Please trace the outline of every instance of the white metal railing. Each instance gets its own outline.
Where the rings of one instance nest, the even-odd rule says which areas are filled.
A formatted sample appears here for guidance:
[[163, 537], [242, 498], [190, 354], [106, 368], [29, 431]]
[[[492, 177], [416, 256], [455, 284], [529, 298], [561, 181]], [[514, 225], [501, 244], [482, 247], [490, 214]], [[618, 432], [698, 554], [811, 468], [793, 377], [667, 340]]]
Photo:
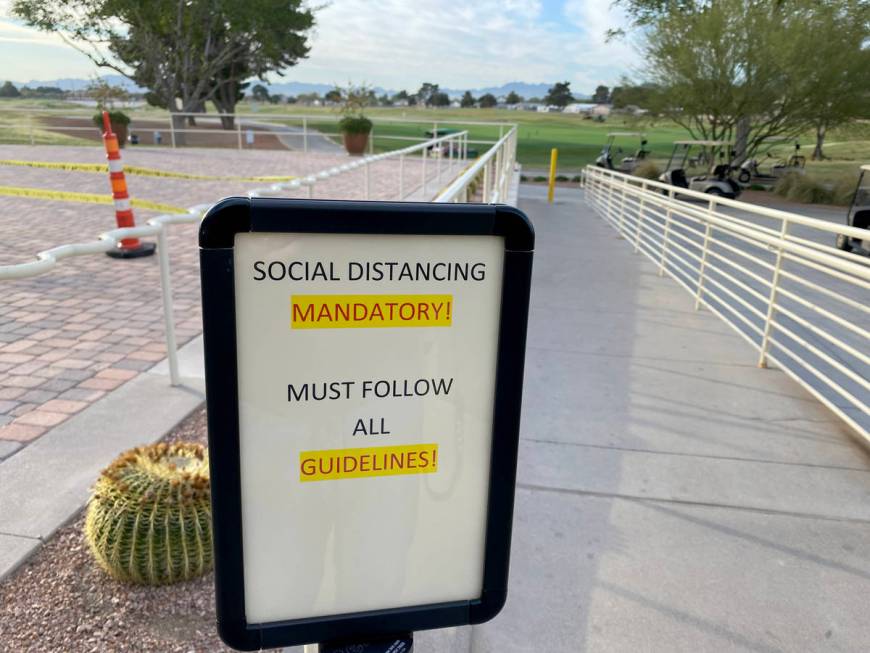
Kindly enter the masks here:
[[[149, 220], [142, 226], [114, 229], [100, 234], [95, 241], [60, 245], [36, 254], [36, 260], [10, 265], [0, 265], [0, 281], [37, 276], [49, 271], [65, 259], [78, 256], [102, 253], [117, 247], [124, 238], [156, 236], [161, 283], [165, 334], [171, 385], [179, 385], [180, 381], [172, 302], [172, 293], [168, 246], [166, 234], [170, 225], [199, 222], [212, 204], [201, 204], [188, 208], [186, 213], [160, 215]], [[301, 178], [251, 190], [249, 195], [260, 196], [307, 187], [309, 197], [313, 196], [315, 184], [362, 167], [365, 173], [363, 194], [368, 199], [370, 192], [370, 167], [375, 162], [393, 157], [399, 158], [398, 198], [406, 199], [404, 158], [409, 155], [421, 153], [421, 198], [427, 198], [430, 171], [437, 184], [441, 182], [443, 174], [452, 174], [457, 165], [461, 171], [465, 166], [468, 150], [468, 133], [464, 131], [430, 139], [423, 143], [383, 154], [372, 155]], [[515, 148], [515, 140], [508, 140], [505, 135], [495, 147], [481, 158], [486, 164], [500, 151], [500, 161], [512, 160], [514, 150], [506, 151], [506, 144], [511, 142], [511, 148]], [[442, 158], [448, 162], [442, 166]]]
[[441, 203], [452, 202], [466, 202], [472, 199], [472, 187], [479, 184], [481, 188], [481, 203], [507, 202], [516, 165], [517, 127], [512, 127], [499, 141], [442, 191], [433, 201]]
[[[133, 119], [131, 133], [160, 134], [160, 145], [176, 147], [181, 145], [179, 135], [190, 134], [221, 138], [237, 149], [255, 146], [254, 139], [258, 136], [270, 136], [298, 140], [298, 148], [307, 153], [314, 139], [323, 138], [333, 142], [342, 139], [337, 124], [341, 117], [333, 113], [319, 114], [298, 114], [254, 113], [240, 114], [218, 113], [138, 113], [132, 108], [129, 112]], [[99, 127], [92, 125], [92, 114], [80, 109], [20, 109], [10, 110], [0, 107], [0, 117], [8, 113], [17, 120], [23, 117], [27, 120], [28, 138], [32, 146], [36, 141], [36, 132], [41, 129], [68, 132], [98, 133]], [[426, 136], [411, 136], [383, 133], [377, 128], [389, 124], [417, 124], [431, 127], [433, 136], [437, 136], [440, 125], [499, 127], [498, 140], [516, 124], [493, 121], [467, 121], [375, 116], [375, 124], [368, 145], [370, 154], [374, 152], [375, 131], [379, 140], [424, 142], [430, 139]], [[177, 127], [173, 116], [181, 122], [188, 118], [210, 124], [224, 117], [235, 117], [233, 129], [210, 129]], [[55, 125], [34, 123], [35, 118], [56, 116], [83, 121], [84, 125]], [[324, 123], [335, 123], [335, 131], [325, 131], [312, 127], [312, 123], [316, 125]], [[467, 140], [468, 144], [491, 145], [497, 141], [483, 139]], [[137, 122], [148, 124], [147, 128], [137, 127]], [[166, 124], [159, 128], [154, 124]]]
[[276, 183], [264, 187], [251, 190], [249, 194], [256, 197], [278, 192], [295, 190], [308, 187], [308, 197], [313, 197], [315, 184], [360, 168], [364, 170], [363, 181], [363, 199], [370, 199], [371, 191], [371, 166], [377, 162], [390, 159], [397, 159], [399, 166], [397, 178], [397, 197], [400, 201], [408, 198], [408, 188], [416, 188], [415, 183], [406, 183], [407, 173], [405, 164], [407, 156], [420, 155], [420, 201], [429, 201], [430, 176], [434, 178], [435, 184], [442, 183], [445, 174], [449, 175], [458, 165], [463, 166], [467, 158], [468, 146], [468, 131], [463, 131], [427, 140], [419, 144], [379, 154], [371, 154], [325, 170], [304, 177]]
[[870, 442], [870, 258], [838, 250], [833, 244], [838, 233], [870, 241], [868, 230], [826, 221], [693, 191], [589, 165], [582, 176], [586, 199], [596, 211], [627, 240], [658, 267], [659, 275], [667, 274], [694, 296], [696, 309], [703, 305], [725, 321], [759, 352], [758, 365], [764, 367], [772, 361]]

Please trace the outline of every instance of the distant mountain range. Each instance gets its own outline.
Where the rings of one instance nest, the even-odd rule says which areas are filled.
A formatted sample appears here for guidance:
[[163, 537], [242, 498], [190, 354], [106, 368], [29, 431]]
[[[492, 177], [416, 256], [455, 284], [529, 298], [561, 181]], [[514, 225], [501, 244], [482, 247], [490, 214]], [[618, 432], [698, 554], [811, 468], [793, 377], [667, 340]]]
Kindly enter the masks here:
[[[552, 84], [544, 83], [530, 83], [517, 81], [496, 86], [466, 89], [442, 88], [441, 90], [453, 98], [461, 97], [468, 89], [475, 98], [488, 93], [498, 97], [514, 92], [526, 99], [534, 97], [543, 98]], [[305, 93], [317, 93], [322, 95], [334, 88], [334, 84], [294, 82], [276, 82], [264, 84], [272, 94], [297, 95]], [[32, 80], [25, 83], [16, 83], [16, 86], [34, 88], [41, 86], [51, 86], [70, 91], [83, 90], [91, 83], [91, 79], [71, 78], [49, 80]], [[114, 74], [101, 77], [110, 84], [120, 86], [132, 93], [142, 93], [146, 91], [125, 77]], [[375, 93], [393, 95], [398, 90], [374, 87]], [[417, 88], [404, 89], [410, 93], [416, 92]]]

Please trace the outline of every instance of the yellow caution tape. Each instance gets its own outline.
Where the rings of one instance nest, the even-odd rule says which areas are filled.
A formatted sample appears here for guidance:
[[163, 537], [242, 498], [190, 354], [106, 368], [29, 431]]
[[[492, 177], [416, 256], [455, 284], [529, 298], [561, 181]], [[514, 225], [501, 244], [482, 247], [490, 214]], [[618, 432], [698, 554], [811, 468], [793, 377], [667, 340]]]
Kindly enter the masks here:
[[[236, 176], [217, 176], [201, 175], [168, 171], [138, 166], [124, 166], [125, 174], [154, 177], [176, 178], [181, 179], [211, 181], [217, 180], [224, 181], [241, 181], [268, 182], [289, 181], [297, 178], [294, 176], [254, 176], [250, 177]], [[53, 162], [14, 160], [0, 160], [0, 165], [83, 172], [108, 173], [108, 166], [104, 164], [92, 164], [69, 162]]]
[[[53, 190], [46, 189], [6, 186], [0, 186], [0, 195], [7, 196], [25, 197], [37, 199], [53, 200], [111, 205], [114, 201], [111, 195]], [[186, 209], [172, 205], [132, 198], [131, 203], [133, 207], [171, 213], [186, 213]]]

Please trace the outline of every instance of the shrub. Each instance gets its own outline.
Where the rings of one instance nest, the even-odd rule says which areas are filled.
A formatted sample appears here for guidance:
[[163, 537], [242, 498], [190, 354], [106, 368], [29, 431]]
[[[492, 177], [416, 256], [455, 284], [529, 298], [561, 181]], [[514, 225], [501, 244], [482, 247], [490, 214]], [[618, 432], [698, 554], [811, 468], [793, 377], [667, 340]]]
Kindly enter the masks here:
[[569, 177], [565, 175], [556, 175], [555, 180], [559, 182], [565, 182], [569, 181]]
[[160, 444], [132, 449], [119, 456], [99, 477], [88, 505], [85, 527], [85, 536], [92, 553], [101, 567], [117, 580], [153, 585], [166, 584], [193, 578], [209, 570], [213, 563], [209, 473], [207, 453], [202, 445], [190, 443]]
[[[128, 115], [119, 110], [108, 110], [110, 120], [113, 125], [128, 125], [131, 121]], [[101, 111], [93, 115], [93, 121], [96, 126], [102, 128], [103, 124], [102, 111]]]
[[652, 161], [647, 160], [639, 163], [635, 168], [632, 173], [635, 176], [647, 179], [657, 180], [661, 173], [661, 171], [657, 164]]
[[351, 134], [367, 134], [371, 132], [373, 124], [371, 120], [361, 115], [352, 116], [350, 115], [342, 117], [338, 124], [339, 129], [342, 133]]
[[856, 176], [852, 174], [843, 174], [831, 182], [824, 182], [810, 175], [791, 172], [781, 177], [774, 186], [774, 193], [792, 201], [804, 203], [847, 205], [851, 202], [857, 180]]
[[538, 182], [544, 182], [548, 181], [548, 176], [538, 175], [533, 178], [533, 181]]

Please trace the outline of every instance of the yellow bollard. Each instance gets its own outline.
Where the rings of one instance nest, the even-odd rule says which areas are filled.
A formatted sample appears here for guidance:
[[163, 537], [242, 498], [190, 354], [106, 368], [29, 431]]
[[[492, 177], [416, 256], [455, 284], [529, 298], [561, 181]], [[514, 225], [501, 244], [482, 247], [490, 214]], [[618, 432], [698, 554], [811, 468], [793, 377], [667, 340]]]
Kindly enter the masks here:
[[555, 181], [557, 165], [558, 153], [557, 147], [551, 150], [550, 168], [548, 186], [548, 203], [553, 203], [554, 197]]

